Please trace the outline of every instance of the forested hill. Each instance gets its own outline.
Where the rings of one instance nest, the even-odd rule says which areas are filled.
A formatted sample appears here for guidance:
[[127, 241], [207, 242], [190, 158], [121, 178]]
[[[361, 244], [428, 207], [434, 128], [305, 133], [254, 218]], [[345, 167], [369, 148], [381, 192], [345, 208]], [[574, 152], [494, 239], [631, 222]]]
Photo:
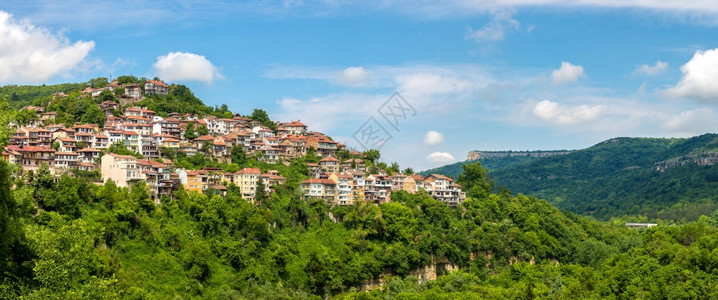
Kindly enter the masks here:
[[[123, 103], [122, 99], [126, 99], [124, 84], [139, 84], [142, 90], [147, 79], [128, 75], [122, 75], [113, 82], [117, 86], [110, 86], [107, 78], [102, 77], [91, 79], [88, 82], [33, 86], [29, 85], [8, 85], [0, 87], [0, 99], [6, 99], [11, 108], [18, 109], [29, 106], [44, 107], [46, 112], [58, 112], [55, 122], [60, 123], [72, 124], [76, 122], [87, 123], [104, 124], [104, 113], [97, 108], [97, 104], [107, 101]], [[143, 94], [141, 98], [130, 101], [123, 106], [136, 106], [145, 107], [156, 112], [161, 116], [174, 112], [183, 114], [188, 113], [200, 115], [212, 115], [225, 118], [232, 118], [232, 113], [226, 105], [214, 107], [208, 106], [191, 91], [187, 86], [180, 84], [168, 84], [169, 91], [167, 95], [147, 95]], [[84, 92], [85, 87], [91, 87], [98, 90], [105, 89], [96, 97]], [[35, 113], [26, 113], [21, 110], [17, 117], [21, 123], [27, 118], [33, 117]]]
[[700, 165], [714, 163], [718, 149], [718, 134], [706, 134], [687, 139], [635, 138], [616, 138], [602, 142], [592, 147], [561, 156], [547, 157], [523, 164], [495, 170], [491, 174], [497, 185], [507, 187], [513, 192], [533, 195], [544, 198], [561, 209], [582, 214], [591, 214], [600, 218], [630, 214], [644, 214], [654, 218], [665, 218], [677, 220], [684, 218], [695, 219], [701, 214], [715, 209], [718, 198], [718, 165]]

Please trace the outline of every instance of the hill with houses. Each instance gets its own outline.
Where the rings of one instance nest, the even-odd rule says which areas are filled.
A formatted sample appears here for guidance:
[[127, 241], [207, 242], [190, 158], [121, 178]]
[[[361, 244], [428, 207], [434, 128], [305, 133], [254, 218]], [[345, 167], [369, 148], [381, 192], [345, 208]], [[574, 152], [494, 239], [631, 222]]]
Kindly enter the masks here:
[[[19, 93], [7, 88], [2, 92], [15, 94], [14, 101], [33, 104], [21, 108], [16, 122], [11, 126], [14, 130], [3, 152], [5, 159], [22, 167], [22, 173], [36, 172], [45, 165], [57, 178], [63, 174], [88, 174], [101, 183], [111, 180], [119, 187], [133, 187], [139, 182], [146, 183], [155, 202], [160, 204], [162, 197], [171, 197], [180, 187], [188, 191], [225, 193], [229, 185], [237, 186], [246, 200], [254, 201], [258, 186], [262, 186], [265, 195], [269, 195], [275, 186], [286, 184], [287, 180], [277, 166], [289, 167], [301, 163], [302, 175], [294, 179], [306, 199], [322, 199], [327, 203], [350, 206], [358, 199], [379, 203], [389, 202], [392, 191], [402, 190], [412, 193], [423, 190], [454, 207], [466, 197], [450, 178], [440, 175], [421, 176], [412, 172], [404, 174], [374, 159], [369, 161], [361, 152], [349, 150], [323, 133], [309, 130], [309, 126], [298, 120], [272, 122], [263, 110], [256, 110], [250, 115], [232, 114], [226, 106], [219, 108], [207, 107], [184, 86], [167, 84], [158, 79], [140, 79], [129, 76], [122, 76], [104, 85], [101, 79], [93, 79], [83, 88], [49, 93], [47, 87], [32, 100], [17, 98]], [[170, 110], [182, 102], [189, 104], [180, 112]], [[74, 105], [83, 102], [83, 109], [78, 112]], [[262, 164], [264, 168], [257, 168], [252, 164]], [[20, 91], [29, 88], [15, 87]]]

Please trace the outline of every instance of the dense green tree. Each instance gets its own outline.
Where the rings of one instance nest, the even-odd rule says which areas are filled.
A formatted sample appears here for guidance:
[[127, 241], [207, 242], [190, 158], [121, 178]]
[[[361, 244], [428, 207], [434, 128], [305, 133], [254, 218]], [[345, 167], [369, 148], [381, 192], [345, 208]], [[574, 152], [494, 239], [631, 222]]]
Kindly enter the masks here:
[[89, 105], [86, 112], [82, 115], [81, 122], [86, 123], [97, 124], [101, 128], [103, 127], [107, 118], [104, 112], [96, 105]]
[[185, 130], [184, 134], [184, 138], [188, 140], [192, 140], [196, 138], [197, 138], [197, 134], [195, 131], [195, 127], [193, 122], [189, 122], [186, 127]]
[[123, 76], [119, 76], [116, 78], [119, 85], [135, 83], [142, 84], [144, 84], [145, 81], [138, 78], [134, 76], [130, 75], [121, 75]]
[[[113, 102], [119, 102], [115, 95], [111, 89], [103, 89], [97, 97], [96, 100], [97, 103], [108, 102], [106, 101]], [[125, 91], [119, 88], [115, 90], [117, 91], [121, 91], [123, 94], [124, 92]]]
[[475, 197], [485, 197], [493, 190], [494, 182], [489, 176], [487, 170], [482, 167], [481, 162], [477, 161], [470, 164], [466, 164], [462, 166], [463, 172], [458, 176], [457, 183], [461, 185], [463, 190], [467, 192], [468, 195]]
[[14, 114], [14, 118], [17, 122], [18, 123], [22, 125], [26, 125], [30, 123], [31, 121], [39, 119], [37, 113], [34, 111], [26, 109], [23, 109], [18, 111]]
[[94, 88], [99, 88], [107, 86], [109, 83], [108, 79], [105, 77], [97, 77], [99, 78], [94, 78], [89, 80], [86, 84]]
[[365, 159], [372, 163], [372, 164], [376, 164], [380, 158], [382, 156], [381, 155], [379, 151], [375, 149], [372, 149], [365, 151], [362, 153]]
[[265, 185], [263, 180], [259, 179], [258, 181], [257, 179], [256, 191], [254, 199], [256, 204], [262, 206], [267, 206], [268, 196], [266, 190], [266, 185]]
[[202, 124], [203, 125], [198, 126], [196, 131], [198, 135], [203, 136], [203, 135], [207, 135], [209, 134], [209, 130], [208, 130], [207, 126]]
[[249, 117], [249, 118], [262, 124], [263, 125], [268, 127], [273, 130], [276, 130], [276, 123], [271, 120], [268, 115], [266, 111], [262, 109], [255, 109], [252, 113]]
[[235, 145], [231, 148], [231, 152], [230, 152], [232, 163], [236, 164], [240, 166], [245, 164], [247, 160], [245, 150], [244, 152], [244, 147], [240, 145]]

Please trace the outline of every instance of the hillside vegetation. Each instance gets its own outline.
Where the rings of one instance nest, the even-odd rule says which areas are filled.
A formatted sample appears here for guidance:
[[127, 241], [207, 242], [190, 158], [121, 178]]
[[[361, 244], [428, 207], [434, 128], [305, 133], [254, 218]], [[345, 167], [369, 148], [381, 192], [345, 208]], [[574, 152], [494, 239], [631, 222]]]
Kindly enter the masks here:
[[[702, 166], [690, 161], [718, 147], [718, 135], [707, 134], [687, 139], [631, 138], [616, 138], [570, 154], [544, 158], [527, 163], [492, 171], [491, 175], [499, 186], [508, 187], [512, 192], [529, 194], [544, 198], [561, 209], [581, 214], [591, 214], [600, 218], [630, 214], [644, 214], [652, 218], [685, 219], [697, 219], [709, 207], [708, 213], [718, 208], [715, 204], [718, 199], [718, 165]], [[677, 165], [658, 172], [657, 167], [676, 160], [684, 161], [686, 165]]]
[[[218, 192], [196, 193], [180, 189], [157, 205], [151, 200], [144, 181], [131, 189], [118, 187], [111, 181], [101, 185], [79, 174], [55, 178], [46, 165], [18, 177], [20, 167], [0, 159], [0, 299], [448, 299], [522, 299], [545, 298], [589, 299], [607, 298], [622, 299], [717, 299], [718, 291], [718, 213], [681, 225], [629, 230], [619, 221], [603, 222], [556, 209], [543, 199], [508, 192], [492, 193], [492, 183], [479, 163], [463, 165], [458, 181], [469, 197], [454, 209], [424, 193], [393, 192], [391, 202], [378, 205], [360, 201], [350, 206], [330, 206], [321, 201], [304, 201], [298, 183], [310, 174], [306, 164], [312, 156], [292, 160], [290, 165], [261, 163], [250, 157], [238, 160], [236, 167], [257, 167], [263, 172], [274, 168], [287, 178], [287, 183], [276, 187], [270, 197], [259, 197], [256, 205], [242, 199], [240, 189], [230, 184], [224, 198]], [[0, 129], [6, 128], [12, 111], [0, 109]], [[0, 131], [0, 145], [7, 140], [8, 131]], [[680, 140], [670, 140], [666, 148], [678, 147]], [[206, 164], [200, 158], [186, 163]]]
[[[461, 298], [526, 299], [538, 297], [567, 298], [718, 298], [718, 229], [718, 215], [682, 226], [662, 226], [646, 230], [629, 229], [618, 223], [604, 223], [558, 211], [545, 201], [533, 197], [486, 193], [482, 178], [463, 178], [471, 196], [456, 210], [424, 194], [393, 193], [393, 202], [379, 205], [362, 203], [346, 207], [330, 207], [321, 202], [303, 202], [294, 186], [279, 187], [269, 200], [258, 206], [243, 200], [234, 186], [224, 198], [180, 191], [156, 207], [141, 185], [130, 191], [110, 183], [98, 187], [84, 179], [64, 176], [55, 183], [46, 168], [31, 179], [30, 184], [11, 190], [11, 166], [0, 160], [0, 199], [2, 207], [0, 234], [0, 298], [28, 298], [147, 299], [196, 298], [221, 299], [294, 298], [319, 299], [327, 296], [352, 299], [419, 298]], [[416, 271], [439, 262], [458, 268], [440, 268], [437, 281], [421, 282]], [[383, 283], [383, 288], [362, 292], [368, 282]]]

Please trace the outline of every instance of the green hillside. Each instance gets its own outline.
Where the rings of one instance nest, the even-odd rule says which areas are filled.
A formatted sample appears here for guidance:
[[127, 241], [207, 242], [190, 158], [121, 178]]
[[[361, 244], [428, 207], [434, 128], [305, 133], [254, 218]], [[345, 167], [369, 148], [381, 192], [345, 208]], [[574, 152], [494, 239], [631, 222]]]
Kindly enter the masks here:
[[[259, 206], [242, 200], [240, 190], [231, 185], [226, 197], [179, 191], [156, 207], [141, 185], [130, 190], [109, 183], [100, 187], [82, 178], [62, 177], [55, 183], [47, 168], [41, 169], [28, 185], [11, 186], [23, 180], [11, 177], [12, 167], [0, 159], [0, 299], [37, 298], [68, 299], [337, 299], [513, 299], [686, 298], [709, 299], [718, 296], [717, 274], [718, 214], [681, 226], [660, 226], [646, 230], [628, 229], [620, 222], [606, 223], [559, 211], [543, 200], [523, 195], [475, 193], [455, 210], [423, 193], [394, 192], [391, 203], [331, 207], [320, 201], [303, 202], [294, 185], [278, 187], [277, 192]], [[438, 276], [435, 281], [422, 282], [421, 273], [436, 265]], [[464, 184], [482, 186], [479, 178]], [[300, 164], [292, 164], [292, 169], [306, 169]]]
[[[498, 186], [508, 187], [512, 192], [529, 194], [544, 198], [561, 209], [581, 214], [591, 214], [600, 218], [605, 218], [627, 214], [644, 214], [654, 217], [680, 219], [685, 217], [696, 218], [706, 206], [711, 208], [718, 198], [718, 165], [708, 166], [700, 166], [694, 163], [692, 159], [703, 157], [718, 146], [718, 134], [707, 134], [687, 139], [631, 138], [618, 138], [605, 141], [594, 146], [565, 155], [544, 158], [520, 165], [495, 170], [491, 173]], [[686, 163], [666, 169], [663, 173], [655, 168], [673, 161]], [[672, 213], [671, 210], [683, 212], [678, 214]], [[686, 205], [696, 208], [686, 210]]]

